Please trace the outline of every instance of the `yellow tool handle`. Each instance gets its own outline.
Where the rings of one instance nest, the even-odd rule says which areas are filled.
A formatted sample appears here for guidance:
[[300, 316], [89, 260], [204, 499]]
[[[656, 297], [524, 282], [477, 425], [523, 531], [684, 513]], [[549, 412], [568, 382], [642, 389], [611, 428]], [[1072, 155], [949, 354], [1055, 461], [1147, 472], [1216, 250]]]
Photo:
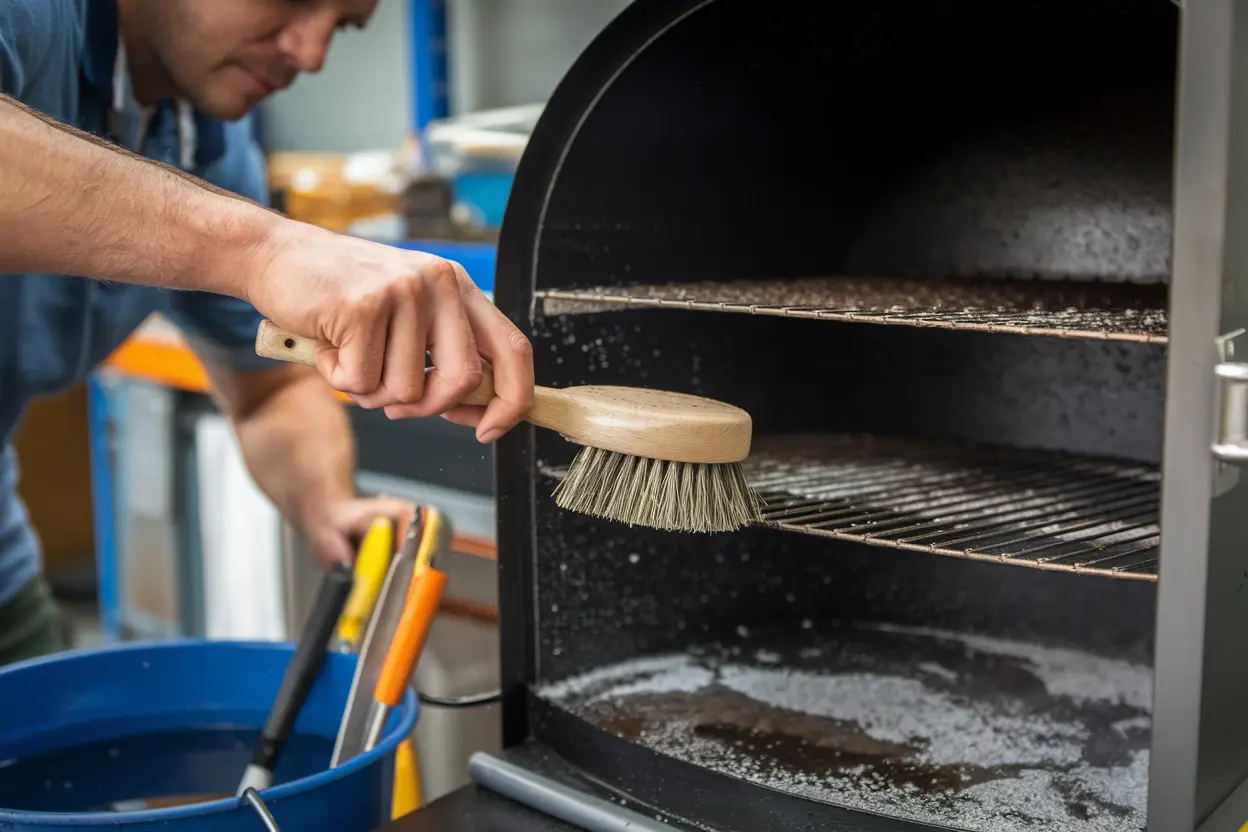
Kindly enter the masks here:
[[339, 643], [354, 647], [362, 635], [381, 590], [393, 551], [394, 524], [388, 517], [374, 520], [360, 547], [355, 566], [355, 581], [342, 616], [339, 621], [338, 636]]
[[398, 747], [396, 751], [394, 784], [392, 798], [391, 819], [396, 820], [420, 808], [422, 787], [419, 764], [413, 742], [410, 738], [404, 740]]

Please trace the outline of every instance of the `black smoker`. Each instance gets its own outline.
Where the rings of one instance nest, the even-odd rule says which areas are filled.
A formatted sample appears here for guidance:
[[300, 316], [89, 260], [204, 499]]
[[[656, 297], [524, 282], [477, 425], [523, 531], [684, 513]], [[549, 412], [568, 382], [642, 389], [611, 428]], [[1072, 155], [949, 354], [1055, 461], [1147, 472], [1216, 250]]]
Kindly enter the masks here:
[[1248, 326], [1248, 251], [1232, 232], [1245, 207], [1230, 186], [1246, 179], [1239, 99], [1228, 80], [1240, 60], [1231, 0], [1085, 0], [837, 3], [808, 0], [637, 0], [594, 41], [554, 94], [518, 171], [500, 242], [497, 303], [533, 335], [539, 383], [654, 386], [720, 398], [750, 410], [757, 428], [749, 474], [769, 502], [767, 526], [717, 537], [652, 533], [559, 511], [549, 496], [575, 448], [547, 431], [518, 430], [499, 446], [498, 483], [506, 742], [514, 759], [576, 776], [672, 819], [732, 832], [949, 829], [1034, 832], [1235, 830], [1248, 812], [1248, 528], [1247, 486], [1237, 484], [1244, 426], [1243, 366], [1230, 363], [1239, 326]]

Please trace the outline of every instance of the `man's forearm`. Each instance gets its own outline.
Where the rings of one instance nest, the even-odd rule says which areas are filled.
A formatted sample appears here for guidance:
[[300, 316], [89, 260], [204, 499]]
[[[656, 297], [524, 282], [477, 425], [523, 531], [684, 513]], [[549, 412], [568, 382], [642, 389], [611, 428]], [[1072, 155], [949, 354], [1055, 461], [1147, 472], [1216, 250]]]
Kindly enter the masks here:
[[30, 109], [8, 97], [0, 96], [0, 273], [47, 272], [181, 289], [205, 290], [236, 297], [245, 297], [244, 270], [230, 266], [260, 251], [271, 228], [283, 219], [261, 206], [225, 192], [173, 168], [144, 159]]
[[[355, 496], [354, 480], [356, 464], [354, 440], [345, 408], [337, 400], [319, 375], [304, 368], [288, 367], [266, 374], [280, 380], [262, 397], [254, 390], [243, 396], [231, 396], [228, 390], [218, 389], [218, 399], [233, 422], [247, 466], [257, 484], [283, 514], [300, 525], [316, 525], [316, 518], [304, 515]], [[245, 400], [255, 401], [253, 405], [231, 411], [229, 399], [235, 404]], [[232, 383], [218, 375], [219, 385]]]

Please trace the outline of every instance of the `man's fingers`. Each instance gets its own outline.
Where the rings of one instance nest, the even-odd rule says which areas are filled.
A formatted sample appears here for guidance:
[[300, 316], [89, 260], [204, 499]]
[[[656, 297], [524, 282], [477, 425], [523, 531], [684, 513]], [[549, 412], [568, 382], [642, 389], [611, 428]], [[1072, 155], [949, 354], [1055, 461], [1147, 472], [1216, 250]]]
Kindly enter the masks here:
[[349, 538], [344, 534], [331, 528], [325, 528], [308, 540], [309, 547], [316, 561], [326, 566], [338, 563], [350, 565], [354, 562], [355, 554]]
[[477, 425], [478, 441], [492, 442], [525, 418], [533, 406], [535, 381], [531, 343], [511, 321], [470, 282], [462, 291], [468, 317], [472, 324], [481, 354], [490, 359], [494, 371], [495, 395], [486, 408]]
[[304, 532], [316, 561], [326, 565], [336, 563], [353, 564], [364, 539], [376, 518], [383, 517], [390, 519], [395, 525], [394, 545], [396, 549], [406, 537], [414, 519], [416, 508], [411, 502], [387, 497], [353, 499], [337, 503], [319, 516], [324, 521]]
[[[324, 349], [325, 360], [318, 355], [318, 368], [333, 388], [354, 397], [368, 397], [376, 391], [381, 381], [386, 342], [389, 332], [389, 316], [374, 312], [362, 311], [352, 317], [353, 324], [342, 336], [336, 350]], [[322, 365], [322, 361], [329, 364], [328, 370]]]
[[420, 401], [425, 387], [426, 328], [418, 305], [420, 301], [419, 292], [410, 291], [399, 294], [394, 303], [388, 330], [389, 335], [384, 347], [380, 387], [373, 395], [355, 398], [362, 407], [375, 408], [400, 403]]
[[[473, 405], [457, 405], [442, 413], [441, 417], [455, 424], [471, 427], [477, 426], [485, 412], [486, 407]], [[391, 419], [418, 418], [416, 411], [420, 406], [398, 405], [392, 405], [385, 408], [385, 414]]]
[[406, 536], [414, 518], [416, 507], [409, 501], [386, 497], [359, 499], [360, 515], [360, 525], [354, 530], [354, 535], [361, 543], [376, 518], [385, 517], [391, 519], [395, 526], [395, 535], [394, 544], [397, 549]]
[[457, 281], [448, 264], [447, 271], [439, 273], [434, 281], [430, 281], [430, 296], [429, 312], [431, 316], [428, 349], [434, 367], [426, 373], [423, 397], [404, 412], [408, 415], [418, 417], [438, 415], [451, 408], [479, 386], [483, 377], [483, 363], [473, 331], [459, 294]]
[[485, 407], [470, 405], [458, 405], [442, 414], [443, 418], [455, 424], [472, 427], [476, 427], [485, 413]]

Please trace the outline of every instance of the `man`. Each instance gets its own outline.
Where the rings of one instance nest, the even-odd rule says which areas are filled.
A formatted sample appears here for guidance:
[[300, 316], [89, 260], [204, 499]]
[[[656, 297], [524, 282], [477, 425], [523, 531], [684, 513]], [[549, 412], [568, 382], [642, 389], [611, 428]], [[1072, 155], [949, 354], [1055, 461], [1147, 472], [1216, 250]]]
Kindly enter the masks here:
[[[532, 364], [529, 344], [453, 263], [330, 234], [286, 219], [162, 169], [112, 152], [31, 111], [102, 137], [260, 203], [266, 195], [265, 174], [245, 116], [265, 96], [292, 83], [298, 72], [319, 70], [336, 28], [366, 23], [377, 0], [3, 0], [0, 4], [0, 91], [30, 108], [0, 105], [0, 267], [6, 270], [51, 270], [116, 282], [27, 273], [0, 277], [0, 664], [62, 647], [53, 604], [39, 572], [38, 544], [17, 493], [17, 469], [9, 442], [27, 401], [77, 384], [153, 311], [177, 323], [209, 369], [219, 407], [232, 419], [254, 479], [324, 561], [350, 560], [354, 542], [374, 516], [408, 511], [394, 501], [358, 500], [353, 487], [354, 451], [348, 423], [329, 386], [345, 391], [364, 407], [384, 407], [392, 418], [443, 414], [460, 423], [477, 424], [480, 441], [491, 441], [516, 423], [532, 404]], [[261, 313], [288, 329], [323, 342], [316, 371], [257, 359], [253, 341]], [[483, 356], [494, 365], [499, 393], [484, 411], [456, 404], [480, 382]], [[437, 367], [426, 377], [426, 349]]]

